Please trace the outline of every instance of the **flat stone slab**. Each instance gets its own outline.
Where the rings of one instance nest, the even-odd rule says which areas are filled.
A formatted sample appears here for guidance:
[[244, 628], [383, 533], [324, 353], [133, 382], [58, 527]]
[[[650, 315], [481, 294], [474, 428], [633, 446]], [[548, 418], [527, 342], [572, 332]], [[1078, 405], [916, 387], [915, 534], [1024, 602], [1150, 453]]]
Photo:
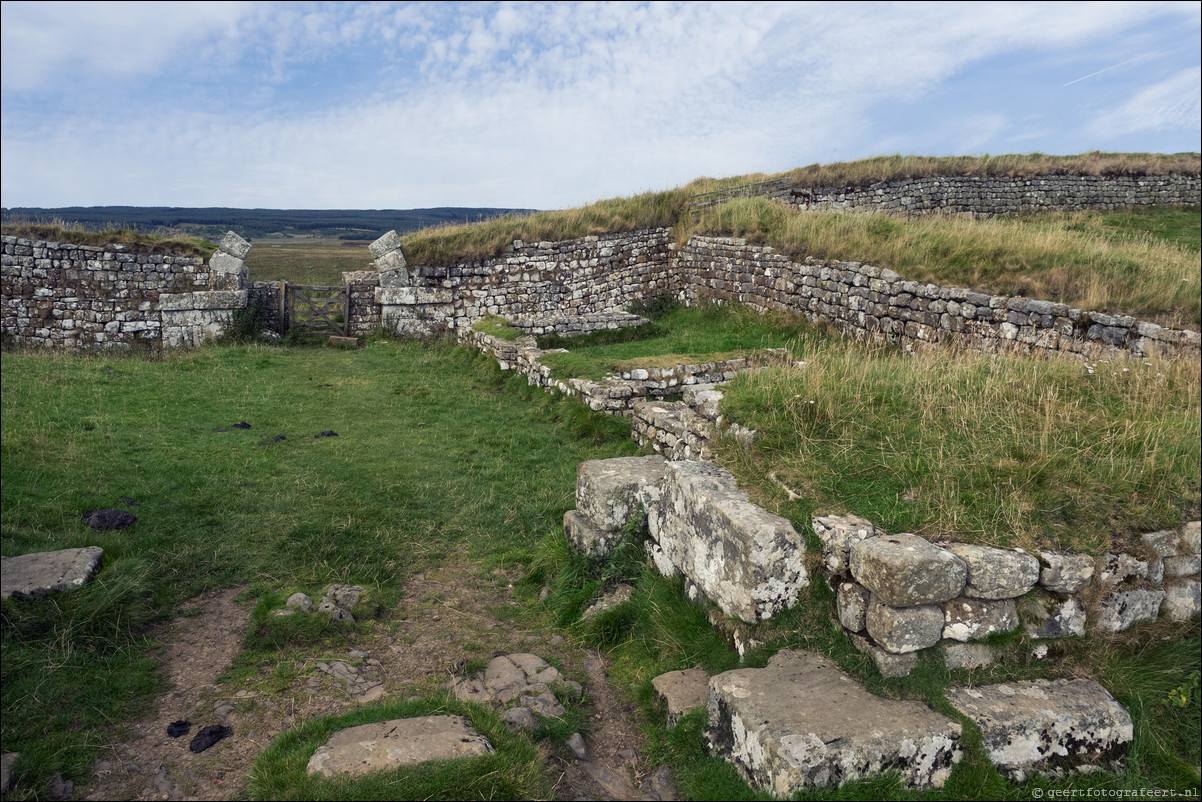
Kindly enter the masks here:
[[916, 788], [941, 787], [960, 758], [960, 725], [918, 702], [889, 700], [872, 695], [825, 657], [804, 651], [781, 651], [763, 669], [740, 669], [719, 674], [710, 680], [706, 739], [712, 752], [730, 761], [749, 784], [784, 799], [803, 789], [830, 787], [896, 770], [907, 786]]
[[664, 700], [667, 710], [667, 723], [669, 727], [675, 726], [681, 717], [693, 709], [706, 706], [708, 701], [709, 675], [700, 666], [684, 670], [668, 672], [653, 678], [652, 683], [657, 697]]
[[103, 548], [90, 546], [86, 547], [28, 554], [15, 557], [0, 557], [0, 598], [37, 598], [82, 586], [92, 579], [103, 555]]
[[1066, 769], [1115, 763], [1123, 756], [1133, 733], [1132, 721], [1126, 710], [1098, 683], [1088, 680], [1037, 680], [984, 686], [952, 688], [946, 692], [947, 699], [960, 712], [974, 721], [980, 729], [990, 759], [1004, 775], [1021, 782], [1032, 773], [1061, 773]]
[[446, 760], [484, 755], [495, 751], [487, 739], [469, 725], [467, 720], [459, 716], [428, 716], [408, 719], [397, 719], [354, 727], [335, 732], [326, 743], [317, 749], [309, 760], [307, 773], [329, 776], [340, 774], [365, 774], [435, 760]]

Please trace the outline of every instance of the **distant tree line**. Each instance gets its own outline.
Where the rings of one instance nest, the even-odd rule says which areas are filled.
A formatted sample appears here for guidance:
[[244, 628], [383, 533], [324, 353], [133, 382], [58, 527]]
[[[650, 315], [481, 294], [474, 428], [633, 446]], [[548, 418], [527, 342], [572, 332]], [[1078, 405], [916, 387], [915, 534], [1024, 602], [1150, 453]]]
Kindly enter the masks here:
[[217, 241], [230, 229], [250, 239], [274, 236], [307, 236], [326, 239], [373, 240], [391, 229], [403, 233], [426, 227], [480, 221], [507, 214], [525, 215], [535, 210], [470, 207], [443, 207], [401, 210], [291, 210], [269, 209], [109, 206], [48, 208], [26, 207], [3, 208], [0, 212], [3, 224], [50, 224], [79, 227], [89, 231], [123, 229], [144, 233], [194, 236]]

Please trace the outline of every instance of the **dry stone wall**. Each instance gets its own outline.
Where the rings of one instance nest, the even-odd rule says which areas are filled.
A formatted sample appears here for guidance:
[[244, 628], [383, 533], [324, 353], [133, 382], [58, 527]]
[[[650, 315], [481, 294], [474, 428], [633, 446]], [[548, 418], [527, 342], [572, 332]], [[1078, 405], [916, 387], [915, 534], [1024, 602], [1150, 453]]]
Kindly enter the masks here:
[[946, 343], [991, 353], [1063, 354], [1089, 359], [1147, 355], [1153, 352], [1198, 358], [1200, 341], [1198, 332], [1170, 329], [1128, 316], [1090, 312], [1047, 301], [996, 295], [905, 280], [893, 271], [856, 262], [820, 261], [810, 258], [797, 262], [767, 246], [751, 246], [743, 239], [694, 236], [673, 260], [686, 301], [691, 304], [717, 301], [742, 303], [762, 311], [785, 311], [830, 322], [852, 336], [898, 344], [910, 350]]
[[915, 215], [936, 214], [969, 214], [982, 217], [1050, 211], [1104, 210], [1161, 205], [1199, 205], [1202, 182], [1197, 176], [1171, 175], [1130, 177], [1053, 175], [1029, 177], [990, 176], [946, 176], [878, 182], [866, 187], [824, 187], [793, 190], [790, 196], [780, 199], [800, 209], [823, 211], [880, 211]]
[[225, 331], [231, 323], [233, 310], [246, 306], [244, 258], [251, 245], [231, 232], [207, 265], [200, 256], [133, 253], [120, 244], [96, 247], [4, 236], [2, 260], [3, 334], [7, 344], [72, 348], [149, 347], [191, 345]]

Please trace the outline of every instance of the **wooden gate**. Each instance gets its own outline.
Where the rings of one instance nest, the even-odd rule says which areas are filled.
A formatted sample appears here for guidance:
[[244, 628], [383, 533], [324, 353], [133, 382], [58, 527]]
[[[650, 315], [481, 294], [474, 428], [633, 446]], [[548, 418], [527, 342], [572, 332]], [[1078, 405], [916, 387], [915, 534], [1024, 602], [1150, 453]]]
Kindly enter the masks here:
[[344, 286], [319, 286], [287, 284], [285, 289], [287, 329], [301, 335], [324, 336], [336, 335], [347, 336], [349, 320], [349, 296]]

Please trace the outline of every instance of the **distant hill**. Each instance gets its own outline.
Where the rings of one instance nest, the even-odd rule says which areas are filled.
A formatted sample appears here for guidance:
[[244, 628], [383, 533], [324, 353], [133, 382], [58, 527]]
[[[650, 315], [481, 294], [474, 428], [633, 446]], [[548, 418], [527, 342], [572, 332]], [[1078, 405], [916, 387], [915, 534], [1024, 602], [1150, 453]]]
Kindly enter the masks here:
[[249, 239], [277, 236], [295, 236], [355, 240], [373, 240], [390, 229], [402, 234], [430, 226], [480, 221], [508, 214], [527, 215], [535, 210], [467, 207], [445, 207], [399, 210], [291, 210], [269, 209], [108, 206], [46, 208], [22, 207], [0, 209], [3, 223], [77, 224], [88, 230], [123, 228], [145, 233], [192, 236], [216, 241], [230, 229]]

